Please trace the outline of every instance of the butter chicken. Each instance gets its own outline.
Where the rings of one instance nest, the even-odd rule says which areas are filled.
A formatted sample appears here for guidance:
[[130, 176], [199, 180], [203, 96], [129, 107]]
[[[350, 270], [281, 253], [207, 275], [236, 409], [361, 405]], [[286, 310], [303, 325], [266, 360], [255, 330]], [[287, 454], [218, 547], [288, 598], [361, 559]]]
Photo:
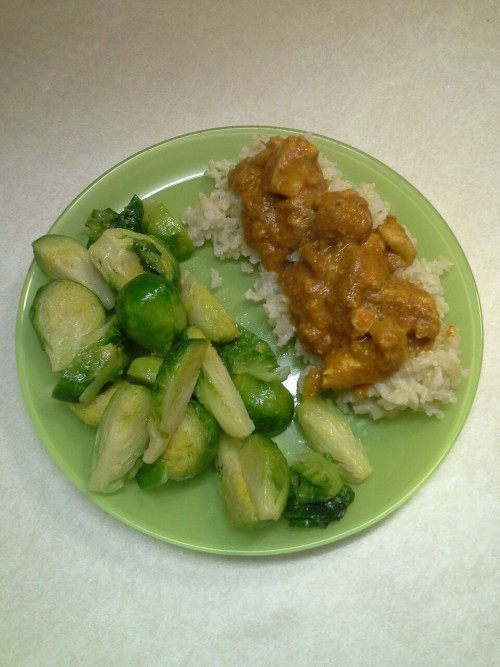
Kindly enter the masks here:
[[416, 252], [412, 241], [394, 216], [390, 215], [376, 228], [367, 203], [353, 188], [330, 193], [318, 162], [318, 149], [301, 135], [284, 138], [272, 137], [261, 152], [238, 163], [228, 174], [229, 187], [242, 199], [243, 208], [242, 221], [246, 243], [259, 253], [263, 268], [276, 272], [281, 290], [288, 297], [291, 320], [305, 349], [322, 360], [322, 369], [313, 370], [306, 379], [304, 393], [313, 394], [323, 389], [358, 388], [386, 378], [400, 367], [409, 355], [432, 343], [440, 328], [440, 320], [434, 299], [428, 292], [398, 275], [397, 269], [408, 266], [414, 261]]

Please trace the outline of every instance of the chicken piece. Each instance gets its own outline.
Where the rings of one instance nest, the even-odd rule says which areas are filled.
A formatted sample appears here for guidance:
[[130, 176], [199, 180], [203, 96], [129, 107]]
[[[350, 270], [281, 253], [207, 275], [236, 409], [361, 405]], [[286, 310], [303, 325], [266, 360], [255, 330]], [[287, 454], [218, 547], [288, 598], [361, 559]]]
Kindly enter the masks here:
[[386, 357], [383, 352], [369, 336], [361, 341], [354, 341], [350, 344], [332, 350], [325, 358], [322, 380], [322, 390], [329, 389], [338, 390], [362, 386], [383, 380], [399, 367], [395, 361], [391, 362]]
[[318, 238], [331, 242], [345, 241], [361, 243], [367, 240], [373, 225], [373, 220], [367, 202], [353, 188], [337, 192], [327, 192], [319, 196], [316, 201], [316, 218], [314, 232]]
[[353, 310], [350, 313], [351, 322], [353, 329], [354, 336], [359, 337], [365, 336], [370, 330], [377, 320], [377, 314], [374, 308], [361, 307]]
[[405, 331], [393, 321], [389, 319], [378, 319], [370, 329], [370, 335], [375, 345], [381, 353], [384, 359], [384, 365], [390, 365], [397, 368], [405, 361], [408, 356], [408, 341]]
[[264, 181], [271, 193], [291, 198], [296, 196], [306, 188], [316, 188], [325, 189], [326, 185], [318, 160], [319, 150], [302, 136], [290, 136], [278, 143], [274, 138], [274, 145], [278, 147], [264, 169]]
[[337, 293], [343, 304], [352, 309], [360, 307], [365, 299], [371, 294], [379, 291], [386, 282], [391, 273], [387, 260], [384, 246], [378, 234], [372, 233], [366, 242], [360, 245], [350, 244], [346, 247], [342, 260], [342, 266], [337, 285]]
[[393, 270], [412, 264], [416, 256], [416, 249], [412, 241], [403, 227], [399, 224], [394, 216], [389, 215], [381, 225], [376, 229], [382, 239], [388, 250], [389, 262]]
[[321, 370], [315, 367], [311, 367], [306, 374], [303, 379], [302, 394], [302, 398], [304, 399], [316, 396], [321, 392], [322, 375]]
[[402, 328], [407, 334], [412, 335], [417, 339], [433, 339], [438, 335], [440, 328], [440, 319], [436, 304], [432, 295], [420, 287], [405, 280], [393, 276], [382, 289], [377, 298], [379, 309], [383, 316], [390, 318]]
[[229, 187], [242, 198], [243, 209], [242, 218], [245, 240], [249, 247], [259, 252], [262, 263], [267, 270], [278, 271], [286, 264], [288, 256], [299, 247], [303, 235], [307, 232], [315, 215], [312, 205], [318, 194], [327, 187], [317, 162], [318, 150], [302, 137], [290, 137], [286, 139], [279, 137], [272, 137], [267, 143], [265, 148], [257, 154], [239, 162], [228, 174]]
[[328, 302], [329, 290], [325, 284], [318, 281], [311, 268], [304, 262], [298, 261], [286, 267], [280, 276], [280, 285], [289, 301], [289, 308], [292, 321], [305, 348], [320, 356], [326, 352], [336, 341], [337, 327], [337, 320], [341, 325], [343, 320], [337, 316], [336, 310], [330, 307]]

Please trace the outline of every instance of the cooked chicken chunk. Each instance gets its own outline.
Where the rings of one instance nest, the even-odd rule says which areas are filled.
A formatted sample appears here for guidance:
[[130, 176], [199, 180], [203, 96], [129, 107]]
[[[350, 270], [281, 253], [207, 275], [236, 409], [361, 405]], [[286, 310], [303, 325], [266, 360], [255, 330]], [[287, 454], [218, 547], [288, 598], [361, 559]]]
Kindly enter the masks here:
[[394, 216], [388, 216], [384, 222], [376, 230], [384, 242], [389, 252], [388, 255], [390, 264], [393, 269], [411, 265], [416, 257], [416, 249], [412, 241], [403, 227], [399, 224]]
[[373, 224], [373, 220], [366, 201], [352, 188], [338, 192], [328, 192], [317, 198], [316, 205], [315, 235], [320, 237], [327, 241], [334, 241], [343, 240], [361, 243], [368, 238]]

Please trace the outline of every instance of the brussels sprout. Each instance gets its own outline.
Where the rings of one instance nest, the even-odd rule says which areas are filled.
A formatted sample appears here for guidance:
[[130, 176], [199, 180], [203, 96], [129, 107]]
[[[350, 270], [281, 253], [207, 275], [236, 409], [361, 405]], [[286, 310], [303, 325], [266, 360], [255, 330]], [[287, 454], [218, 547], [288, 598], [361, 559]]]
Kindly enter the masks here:
[[136, 474], [140, 459], [148, 443], [148, 422], [153, 406], [152, 396], [150, 390], [142, 386], [125, 383], [115, 393], [111, 399], [104, 413], [98, 428], [93, 451], [91, 475], [88, 484], [90, 490], [102, 493], [111, 493], [119, 489]]
[[140, 198], [135, 194], [128, 204], [120, 214], [109, 208], [101, 210], [94, 209], [89, 216], [85, 224], [88, 232], [88, 248], [99, 239], [106, 229], [113, 228], [122, 228], [138, 232], [140, 232], [143, 218], [143, 204]]
[[205, 355], [207, 349], [208, 341], [201, 339], [179, 341], [165, 358], [159, 370], [153, 390], [155, 409], [150, 424], [150, 442], [148, 448], [144, 454], [144, 463], [152, 463], [162, 454], [181, 422], [194, 390]]
[[162, 356], [169, 350], [175, 338], [186, 326], [186, 315], [179, 298], [178, 292], [173, 284], [162, 277], [154, 274], [145, 274], [137, 276], [126, 284], [118, 293], [115, 308], [120, 323], [127, 336], [134, 342], [152, 352]]
[[168, 280], [174, 283], [178, 283], [180, 273], [179, 264], [173, 255], [164, 244], [150, 236], [119, 228], [112, 228], [105, 231], [95, 243], [91, 246], [89, 251], [92, 262], [96, 268], [113, 289], [119, 290], [129, 281], [138, 275], [150, 272], [160, 274]]
[[147, 272], [140, 259], [132, 248], [132, 239], [129, 231], [120, 229], [110, 228], [104, 232], [94, 244], [89, 249], [91, 259], [94, 265], [111, 287], [117, 291], [133, 278]]
[[292, 420], [294, 412], [294, 399], [291, 393], [278, 381], [265, 382], [247, 373], [233, 375], [232, 379], [242, 399], [250, 418], [254, 424], [256, 431], [272, 436], [280, 433], [286, 429]]
[[313, 451], [307, 451], [302, 453], [296, 461], [290, 466], [290, 470], [293, 490], [296, 501], [307, 503], [326, 501], [336, 496], [344, 485], [344, 476], [340, 466], [333, 461], [328, 455], [323, 455]]
[[282, 381], [288, 376], [290, 369], [286, 367], [281, 368], [273, 352], [268, 343], [261, 339], [257, 335], [241, 326], [238, 326], [239, 336], [232, 341], [219, 346], [219, 352], [231, 375], [247, 373], [261, 380], [268, 382], [275, 380]]
[[55, 234], [49, 234], [39, 238], [32, 244], [35, 260], [39, 267], [52, 278], [61, 279], [68, 279], [83, 284], [97, 295], [106, 309], [114, 308], [115, 296], [113, 291], [93, 264], [88, 250], [74, 239], [67, 236]]
[[150, 356], [136, 357], [130, 364], [126, 374], [135, 381], [150, 387], [154, 386], [156, 379], [158, 373], [163, 361], [162, 357]]
[[297, 418], [311, 449], [322, 454], [327, 454], [337, 461], [345, 472], [347, 480], [353, 482], [361, 482], [371, 474], [372, 469], [362, 443], [354, 434], [350, 423], [346, 416], [326, 397], [317, 396], [304, 399], [296, 408]]
[[195, 401], [191, 401], [188, 405], [183, 419], [161, 456], [161, 460], [165, 461], [169, 472], [169, 479], [179, 481], [195, 476], [207, 468], [214, 458], [216, 453], [220, 432], [219, 426], [214, 418], [202, 405]]
[[145, 238], [132, 240], [131, 248], [138, 257], [145, 270], [149, 272], [161, 275], [175, 284], [178, 285], [180, 277], [180, 268], [177, 260], [168, 248], [160, 241], [150, 237], [143, 237]]
[[242, 442], [223, 433], [220, 439], [216, 459], [216, 464], [219, 476], [221, 495], [231, 523], [238, 527], [250, 527], [259, 523], [259, 519], [246, 482], [243, 476], [239, 453], [242, 446]]
[[153, 198], [147, 198], [143, 200], [144, 214], [142, 224], [142, 231], [158, 238], [167, 243], [178, 260], [183, 261], [192, 255], [194, 251], [194, 246], [189, 236], [187, 228], [183, 223], [176, 218], [161, 201]]
[[106, 315], [103, 305], [99, 299], [91, 290], [79, 283], [64, 279], [60, 279], [51, 282], [39, 288], [30, 309], [30, 319], [43, 349], [48, 354], [53, 372], [63, 370], [70, 362], [85, 342], [86, 337], [92, 332], [100, 328], [104, 324]]
[[121, 381], [120, 381], [110, 385], [96, 396], [92, 401], [86, 404], [80, 403], [67, 403], [69, 409], [77, 415], [79, 419], [89, 426], [98, 427], [104, 413], [112, 397], [119, 387], [125, 384]]
[[194, 392], [199, 402], [207, 408], [215, 418], [222, 429], [230, 436], [243, 439], [250, 435], [254, 429], [254, 425], [248, 414], [247, 410], [240, 395], [218, 353], [212, 345], [209, 343]]
[[325, 501], [307, 503], [295, 500], [292, 484], [286, 508], [284, 514], [290, 526], [295, 527], [314, 528], [312, 527], [326, 528], [330, 522], [337, 521], [343, 518], [349, 506], [353, 501], [355, 497], [354, 491], [348, 485], [344, 485], [335, 497]]
[[159, 458], [152, 464], [144, 464], [139, 470], [136, 477], [138, 484], [143, 488], [161, 485], [168, 480], [180, 481], [191, 478], [205, 470], [215, 457], [220, 431], [216, 421], [208, 411], [195, 401], [189, 401], [182, 421]]
[[239, 335], [238, 327], [219, 301], [197, 280], [193, 274], [187, 271], [181, 271], [181, 283], [180, 292], [181, 300], [187, 315], [188, 324], [198, 327], [209, 340], [216, 342], [230, 341]]
[[291, 465], [290, 472], [291, 484], [285, 512], [289, 525], [293, 527], [313, 527], [326, 528], [330, 522], [340, 520], [344, 515], [349, 505], [354, 500], [354, 493], [351, 488], [344, 483], [344, 474], [339, 465], [334, 462], [328, 454], [322, 454], [312, 451], [306, 451]]
[[222, 497], [232, 523], [238, 526], [250, 526], [278, 520], [284, 511], [289, 489], [289, 476], [288, 465], [285, 458], [274, 441], [262, 435], [254, 434], [243, 442], [224, 434], [220, 441], [216, 460], [219, 473]]
[[108, 323], [101, 328], [89, 343], [82, 347], [65, 369], [61, 377], [53, 389], [52, 396], [58, 400], [72, 402], [79, 401], [84, 404], [92, 402], [104, 386], [110, 382], [114, 382], [125, 370], [128, 362], [128, 358], [121, 344], [121, 333], [115, 316]]
[[276, 443], [269, 438], [261, 434], [252, 434], [243, 444], [239, 453], [243, 475], [260, 521], [277, 521], [283, 513], [288, 495], [290, 481], [287, 461]]
[[164, 461], [160, 458], [153, 462], [154, 463], [148, 464], [143, 462], [138, 469], [135, 478], [139, 487], [142, 489], [155, 488], [166, 484], [169, 478], [168, 467]]

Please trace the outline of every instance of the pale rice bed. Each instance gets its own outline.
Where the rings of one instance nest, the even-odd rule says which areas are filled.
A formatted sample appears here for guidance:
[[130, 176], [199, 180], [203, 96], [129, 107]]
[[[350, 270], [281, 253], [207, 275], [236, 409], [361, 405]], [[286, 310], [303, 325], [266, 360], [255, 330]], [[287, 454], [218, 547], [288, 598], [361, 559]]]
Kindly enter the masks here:
[[[234, 164], [226, 160], [209, 163], [206, 175], [214, 180], [215, 189], [208, 195], [200, 194], [197, 203], [184, 211], [183, 217], [195, 246], [202, 246], [207, 240], [212, 242], [214, 255], [221, 259], [241, 260], [241, 271], [256, 274], [255, 285], [245, 295], [247, 299], [262, 303], [267, 318], [276, 336], [278, 347], [284, 347], [294, 340], [295, 332], [288, 316], [287, 299], [279, 290], [275, 274], [260, 268], [258, 255], [245, 244], [241, 222], [241, 200], [227, 187], [227, 173]], [[441, 332], [432, 348], [408, 359], [387, 381], [374, 383], [361, 397], [354, 391], [346, 390], [337, 393], [337, 405], [346, 412], [350, 406], [355, 413], [369, 415], [374, 419], [396, 416], [401, 410], [408, 409], [439, 418], [443, 417], [442, 406], [456, 401], [455, 388], [466, 374], [460, 363], [460, 342], [458, 330], [449, 328], [443, 323]], [[448, 310], [440, 277], [453, 266], [449, 260], [441, 257], [431, 261], [420, 258], [401, 272], [408, 280], [420, 284], [434, 296], [442, 321]], [[356, 189], [368, 203], [375, 226], [381, 224], [389, 212], [389, 205], [380, 198], [372, 185], [363, 183]], [[352, 187], [343, 177], [334, 164], [320, 154], [320, 164], [331, 191], [337, 191]], [[256, 153], [264, 147], [267, 137], [255, 136], [250, 144], [241, 150], [239, 160]], [[313, 361], [306, 356], [299, 342], [295, 341], [295, 352], [309, 362]], [[212, 270], [212, 287], [217, 288], [221, 283], [220, 276]]]

